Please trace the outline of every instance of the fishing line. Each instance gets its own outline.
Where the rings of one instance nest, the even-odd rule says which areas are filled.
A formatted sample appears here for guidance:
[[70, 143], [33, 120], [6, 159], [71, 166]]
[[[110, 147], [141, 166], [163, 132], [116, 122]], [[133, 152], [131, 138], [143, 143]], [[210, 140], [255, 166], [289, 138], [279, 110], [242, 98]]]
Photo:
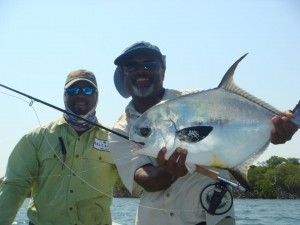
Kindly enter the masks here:
[[[50, 148], [51, 151], [55, 154], [57, 158], [71, 173], [69, 176], [73, 175], [74, 174], [78, 175], [77, 177], [82, 181], [88, 185], [96, 191], [105, 195], [109, 197], [113, 197], [106, 194], [107, 193], [102, 193], [101, 191], [94, 187], [86, 181], [77, 173], [73, 170], [67, 165], [65, 163], [61, 157], [54, 151], [54, 149], [50, 143], [46, 135], [43, 132], [44, 139], [45, 137], [46, 142]], [[25, 102], [31, 107], [34, 113], [39, 125], [39, 127], [42, 127], [42, 125], [39, 117], [36, 110], [35, 109], [33, 105], [34, 101], [29, 102], [23, 99], [13, 95], [5, 93], [5, 92], [0, 91], [0, 93], [4, 94], [8, 96], [16, 98]], [[30, 178], [34, 178], [36, 177], [32, 177]], [[0, 85], [2, 86], [1, 83]], [[62, 175], [57, 175], [60, 176]], [[95, 168], [97, 168], [96, 166]], [[93, 167], [92, 169], [94, 169]], [[88, 171], [87, 169], [86, 171]]]
[[[35, 101], [36, 102], [39, 102], [45, 105], [67, 114], [71, 115], [78, 118], [90, 123], [95, 126], [110, 132], [123, 138], [129, 140], [129, 137], [114, 131], [108, 128], [96, 123], [94, 123], [79, 116], [78, 115], [67, 112], [67, 111], [55, 106], [36, 98], [16, 90], [1, 84], [0, 85], [0, 86], [24, 96], [30, 99], [31, 101], [29, 102], [23, 99], [13, 95], [0, 91], [0, 93], [4, 94], [8, 96], [16, 98], [25, 102], [32, 108], [37, 119], [40, 127], [42, 127], [42, 125], [39, 117], [33, 105]], [[64, 161], [54, 150], [52, 146], [47, 138], [45, 134], [43, 134], [48, 145], [49, 145], [50, 149], [57, 157], [57, 158], [65, 167], [70, 173], [69, 175], [63, 175], [64, 177], [76, 175], [76, 177], [86, 184], [91, 188], [99, 193], [111, 198], [115, 198], [114, 197], [107, 194], [98, 189], [91, 184], [82, 177], [79, 175], [90, 170], [98, 168], [96, 167], [91, 169], [78, 172], [76, 172], [69, 167]], [[185, 209], [187, 210], [179, 209], [172, 209], [158, 208], [140, 204], [131, 203], [125, 200], [124, 199], [124, 204], [131, 205], [138, 207], [146, 208], [151, 210], [166, 211], [178, 212], [183, 211], [191, 212], [192, 211], [197, 211], [202, 210], [201, 208], [193, 209]], [[62, 177], [62, 175], [57, 175], [58, 177]], [[123, 160], [121, 159], [116, 159], [119, 160]], [[56, 175], [51, 175], [54, 176]], [[44, 176], [39, 176], [42, 177]], [[30, 177], [33, 178], [35, 177]]]
[[[114, 197], [106, 193], [105, 193], [98, 189], [83, 178], [80, 174], [84, 173], [97, 168], [101, 167], [101, 165], [97, 167], [92, 168], [78, 172], [76, 172], [69, 167], [60, 156], [58, 153], [56, 153], [50, 142], [45, 134], [43, 133], [44, 138], [50, 149], [56, 156], [57, 158], [64, 167], [68, 170], [70, 174], [61, 175], [53, 175], [51, 176], [58, 177], [64, 177], [76, 175], [76, 177], [86, 184], [95, 191], [104, 195], [111, 198], [115, 198]], [[28, 104], [32, 109], [40, 127], [42, 127], [41, 121], [35, 108], [33, 105], [35, 101], [40, 103], [40, 100], [33, 99], [29, 102], [25, 100], [22, 98], [0, 91], [0, 93], [1, 93], [10, 97], [12, 97], [22, 101]], [[134, 206], [138, 206], [138, 204], [135, 204], [126, 202], [126, 204], [129, 204]], [[22, 177], [25, 178], [31, 178], [35, 179], [39, 177]], [[61, 109], [61, 110], [57, 107], [56, 107], [58, 110], [63, 112], [66, 111]], [[123, 135], [118, 135], [124, 138], [125, 137], [127, 137]], [[58, 188], [57, 193], [58, 195], [60, 187]], [[23, 179], [21, 178], [12, 178], [15, 179]], [[25, 94], [25, 96], [30, 98], [29, 96]], [[46, 176], [38, 176], [41, 177], [48, 177]], [[48, 103], [44, 105], [49, 106]], [[98, 124], [94, 124], [98, 127]], [[51, 105], [50, 107], [54, 108], [52, 106]], [[4, 86], [2, 85], [0, 84], [0, 86]], [[15, 93], [19, 93], [18, 91]], [[109, 130], [108, 128], [105, 130]], [[117, 160], [121, 160], [123, 159], [119, 159]], [[12, 89], [7, 88], [10, 90]]]
[[27, 103], [27, 104], [31, 104], [30, 103], [23, 99], [14, 95], [13, 95], [0, 91], [0, 93], [14, 98], [21, 100]]

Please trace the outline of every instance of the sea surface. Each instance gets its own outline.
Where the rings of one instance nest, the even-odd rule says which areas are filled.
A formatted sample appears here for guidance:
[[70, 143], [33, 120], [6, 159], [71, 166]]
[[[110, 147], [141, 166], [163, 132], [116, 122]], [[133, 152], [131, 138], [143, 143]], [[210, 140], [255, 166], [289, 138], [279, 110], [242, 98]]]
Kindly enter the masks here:
[[[237, 225], [300, 225], [300, 200], [285, 200], [247, 199], [234, 199], [236, 222]], [[114, 198], [112, 206], [112, 214], [114, 225], [134, 225], [135, 215], [139, 199], [133, 198]], [[27, 198], [23, 205], [19, 211], [14, 223], [12, 224], [28, 224], [28, 219], [26, 213], [26, 209], [29, 201]]]

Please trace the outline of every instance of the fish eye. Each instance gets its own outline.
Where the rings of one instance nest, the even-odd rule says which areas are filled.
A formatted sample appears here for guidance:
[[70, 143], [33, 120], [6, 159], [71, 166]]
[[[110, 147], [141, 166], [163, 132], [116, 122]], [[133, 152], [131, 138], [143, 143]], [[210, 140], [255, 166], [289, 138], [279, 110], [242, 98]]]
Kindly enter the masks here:
[[151, 129], [149, 128], [140, 128], [138, 132], [139, 135], [143, 137], [149, 137], [151, 133]]

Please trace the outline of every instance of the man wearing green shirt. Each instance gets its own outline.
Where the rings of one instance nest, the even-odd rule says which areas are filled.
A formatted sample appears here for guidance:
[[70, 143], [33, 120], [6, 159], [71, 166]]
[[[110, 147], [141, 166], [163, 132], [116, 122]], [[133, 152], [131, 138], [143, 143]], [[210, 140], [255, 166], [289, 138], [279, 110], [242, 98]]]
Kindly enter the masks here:
[[[18, 143], [10, 155], [4, 180], [0, 187], [0, 225], [11, 225], [18, 211], [28, 194], [31, 193], [31, 197], [28, 210], [29, 224], [40, 225], [104, 225], [112, 223], [111, 219], [110, 206], [112, 202], [113, 189], [117, 176], [117, 172], [107, 145], [107, 131], [98, 128], [85, 121], [66, 113], [62, 117], [46, 125], [33, 130], [24, 136]], [[95, 110], [98, 102], [98, 92], [96, 78], [92, 72], [85, 70], [78, 70], [70, 73], [67, 78], [64, 91], [64, 101], [67, 112], [78, 115], [87, 120], [98, 123]]]

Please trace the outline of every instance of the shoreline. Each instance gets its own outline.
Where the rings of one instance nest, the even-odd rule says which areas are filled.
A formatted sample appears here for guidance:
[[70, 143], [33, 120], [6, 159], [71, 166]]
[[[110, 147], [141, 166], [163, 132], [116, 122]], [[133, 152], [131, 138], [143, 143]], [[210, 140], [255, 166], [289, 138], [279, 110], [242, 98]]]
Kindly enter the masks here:
[[[262, 197], [258, 197], [255, 193], [256, 192], [250, 192], [242, 193], [237, 190], [233, 190], [232, 193], [233, 198], [236, 199], [273, 199], [292, 200], [299, 200], [300, 198], [300, 196], [298, 196], [294, 194], [286, 193], [282, 193], [282, 195], [275, 198]], [[113, 196], [115, 198], [140, 198], [140, 195], [131, 195], [126, 189], [122, 189], [115, 192]]]

